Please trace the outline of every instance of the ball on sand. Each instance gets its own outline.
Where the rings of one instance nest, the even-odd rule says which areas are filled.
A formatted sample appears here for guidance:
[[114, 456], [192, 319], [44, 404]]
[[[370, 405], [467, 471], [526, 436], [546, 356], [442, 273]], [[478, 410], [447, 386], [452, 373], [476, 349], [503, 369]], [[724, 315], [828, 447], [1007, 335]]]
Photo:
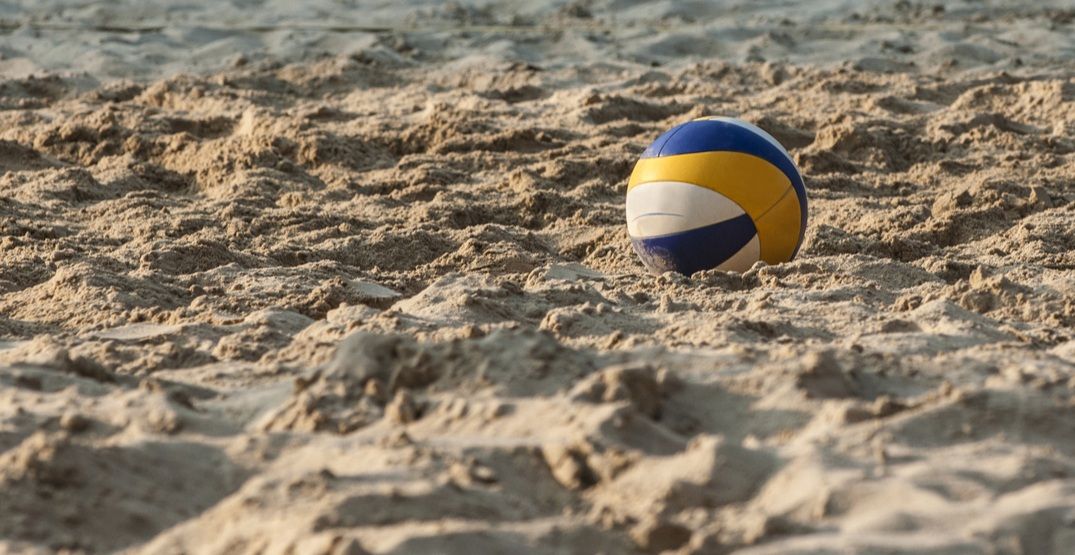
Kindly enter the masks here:
[[660, 136], [644, 151], [629, 180], [626, 203], [628, 232], [635, 250], [649, 269], [657, 273], [671, 270], [687, 275], [710, 268], [743, 272], [759, 260], [774, 264], [791, 260], [801, 245], [807, 221], [807, 195], [801, 175], [784, 147], [770, 135], [752, 124], [733, 118], [714, 117], [698, 119], [676, 126]]

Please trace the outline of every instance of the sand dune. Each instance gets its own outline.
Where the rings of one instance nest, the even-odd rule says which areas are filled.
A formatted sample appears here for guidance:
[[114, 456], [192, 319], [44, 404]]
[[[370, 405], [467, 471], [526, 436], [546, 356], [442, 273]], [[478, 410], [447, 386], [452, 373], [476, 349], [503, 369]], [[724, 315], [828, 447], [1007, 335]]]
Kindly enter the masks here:
[[[0, 72], [0, 552], [256, 553], [1070, 553], [1075, 551], [1075, 425], [1072, 420], [1075, 305], [1075, 38], [1071, 4], [826, 2], [792, 10], [779, 3], [576, 2], [453, 4], [235, 2], [217, 4], [22, 2], [0, 4], [5, 32]], [[648, 275], [630, 249], [623, 222], [625, 181], [640, 151], [665, 128], [702, 115], [742, 116], [771, 132], [797, 159], [810, 193], [811, 223], [798, 259], [737, 274]]]

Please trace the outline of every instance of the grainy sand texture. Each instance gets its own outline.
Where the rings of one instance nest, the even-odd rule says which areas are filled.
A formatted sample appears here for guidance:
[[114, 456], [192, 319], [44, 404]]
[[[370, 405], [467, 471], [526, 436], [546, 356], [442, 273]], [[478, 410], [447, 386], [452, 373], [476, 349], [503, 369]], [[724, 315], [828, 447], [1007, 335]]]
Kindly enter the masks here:
[[[1075, 548], [1075, 9], [1071, 2], [692, 2], [612, 0], [473, 3], [247, 0], [213, 2], [0, 0], [0, 552], [294, 554], [433, 553], [1072, 554]], [[661, 131], [707, 114], [741, 117], [771, 132], [796, 158], [810, 194], [810, 226], [797, 260], [740, 274], [648, 275], [631, 250], [624, 223], [625, 183], [638, 155]]]

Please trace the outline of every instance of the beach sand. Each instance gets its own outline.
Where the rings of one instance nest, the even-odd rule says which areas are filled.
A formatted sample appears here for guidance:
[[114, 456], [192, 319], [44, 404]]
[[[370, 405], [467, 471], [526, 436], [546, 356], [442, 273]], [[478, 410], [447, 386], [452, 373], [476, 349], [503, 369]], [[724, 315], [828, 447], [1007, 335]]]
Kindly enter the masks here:
[[[1075, 9], [1070, 2], [815, 2], [504, 2], [471, 4], [267, 1], [86, 3], [26, 0], [0, 6], [0, 552], [316, 553], [1075, 553]], [[772, 133], [796, 158], [810, 195], [810, 224], [798, 259], [737, 274], [650, 275], [632, 253], [623, 220], [626, 179], [644, 146], [677, 122], [707, 115], [741, 116]]]

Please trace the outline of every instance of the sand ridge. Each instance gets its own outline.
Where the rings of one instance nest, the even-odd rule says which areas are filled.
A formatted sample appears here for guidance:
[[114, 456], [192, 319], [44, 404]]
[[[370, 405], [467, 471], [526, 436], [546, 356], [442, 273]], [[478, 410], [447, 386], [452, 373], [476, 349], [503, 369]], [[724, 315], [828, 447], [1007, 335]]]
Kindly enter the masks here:
[[[970, 71], [898, 64], [693, 59], [657, 65], [627, 55], [604, 62], [558, 51], [564, 43], [542, 38], [550, 63], [447, 52], [437, 60], [413, 37], [339, 55], [241, 62], [223, 70], [129, 80], [46, 72], [0, 80], [0, 511], [0, 548], [14, 552], [259, 553], [603, 552], [762, 553], [860, 552], [1070, 553], [1075, 463], [1071, 369], [1075, 361], [1072, 209], [1075, 198], [1075, 71], [1059, 54], [997, 68], [956, 52]], [[622, 222], [625, 182], [639, 153], [660, 132], [685, 119], [715, 114], [742, 117], [766, 129], [786, 146], [804, 174], [812, 208], [805, 243], [796, 261], [737, 274], [648, 275], [632, 253]], [[1048, 5], [1038, 11], [986, 10], [999, 20], [1052, 21], [1061, 36], [1072, 22]], [[922, 9], [892, 25], [970, 18]], [[603, 20], [604, 12], [578, 7], [548, 17]], [[473, 51], [490, 34], [447, 40], [462, 53]], [[688, 40], [661, 26], [664, 39]]]

